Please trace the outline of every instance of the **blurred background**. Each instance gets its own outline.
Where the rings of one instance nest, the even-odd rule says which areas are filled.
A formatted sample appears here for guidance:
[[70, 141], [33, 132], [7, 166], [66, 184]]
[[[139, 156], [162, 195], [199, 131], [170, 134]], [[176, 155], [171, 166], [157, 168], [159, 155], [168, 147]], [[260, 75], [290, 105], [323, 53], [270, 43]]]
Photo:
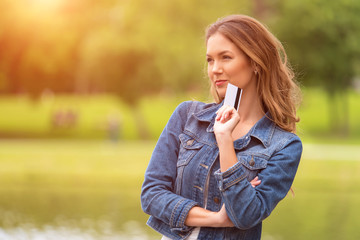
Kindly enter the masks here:
[[140, 205], [140, 191], [146, 167], [157, 139], [175, 107], [184, 100], [211, 101], [206, 71], [204, 32], [207, 25], [228, 14], [247, 14], [260, 20], [282, 41], [303, 90], [303, 101], [298, 112], [301, 120], [298, 126], [298, 134], [304, 142], [304, 153], [294, 185], [295, 196], [287, 196], [264, 223], [263, 239], [275, 240], [288, 239], [360, 239], [359, 223], [360, 203], [360, 1], [356, 0], [228, 0], [224, 1], [204, 0], [101, 0], [0, 0], [0, 239], [161, 239], [159, 235], [146, 226], [147, 215], [142, 212]]

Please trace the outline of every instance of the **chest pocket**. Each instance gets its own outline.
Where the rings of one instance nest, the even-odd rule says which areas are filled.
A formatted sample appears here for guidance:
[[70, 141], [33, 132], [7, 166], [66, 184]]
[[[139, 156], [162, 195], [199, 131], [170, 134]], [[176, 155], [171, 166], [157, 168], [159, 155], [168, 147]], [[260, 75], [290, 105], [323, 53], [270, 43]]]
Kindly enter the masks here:
[[177, 164], [178, 166], [187, 165], [189, 162], [204, 144], [197, 141], [193, 138], [192, 137], [185, 134], [181, 134], [179, 135], [180, 143], [180, 148], [178, 158], [178, 162]]
[[184, 170], [184, 169], [188, 164], [201, 149], [204, 145], [204, 144], [197, 141], [192, 137], [185, 134], [181, 134], [179, 135], [180, 143], [180, 148], [178, 156], [177, 167], [177, 175], [175, 185], [176, 194], [181, 194], [181, 188], [183, 180]]
[[266, 156], [260, 156], [253, 154], [237, 154], [237, 157], [244, 167], [245, 170], [247, 175], [247, 179], [250, 181], [256, 177], [257, 175], [261, 170], [266, 168], [268, 159]]

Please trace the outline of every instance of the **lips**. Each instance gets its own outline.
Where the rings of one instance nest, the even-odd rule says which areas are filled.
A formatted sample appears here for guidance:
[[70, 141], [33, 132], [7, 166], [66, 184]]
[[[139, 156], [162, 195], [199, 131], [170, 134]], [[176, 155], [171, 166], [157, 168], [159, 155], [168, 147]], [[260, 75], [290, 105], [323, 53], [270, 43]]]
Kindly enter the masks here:
[[227, 83], [227, 80], [216, 80], [215, 83], [216, 86], [221, 86]]

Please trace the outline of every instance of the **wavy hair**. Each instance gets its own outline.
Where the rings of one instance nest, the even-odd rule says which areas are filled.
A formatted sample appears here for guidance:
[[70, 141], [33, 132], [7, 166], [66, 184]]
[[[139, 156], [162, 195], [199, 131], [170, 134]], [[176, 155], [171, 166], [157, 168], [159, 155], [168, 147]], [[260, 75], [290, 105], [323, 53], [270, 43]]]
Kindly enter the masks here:
[[[248, 56], [251, 62], [256, 66], [257, 72], [257, 92], [260, 98], [264, 113], [269, 112], [274, 123], [284, 130], [291, 132], [296, 132], [296, 123], [300, 121], [296, 115], [296, 111], [301, 99], [300, 89], [294, 78], [294, 74], [288, 62], [286, 53], [282, 44], [265, 26], [255, 19], [245, 15], [231, 15], [218, 20], [207, 28], [206, 33], [206, 44], [210, 37], [216, 33], [220, 33], [231, 41]], [[217, 104], [223, 100], [219, 97], [213, 84], [211, 82], [211, 92]]]

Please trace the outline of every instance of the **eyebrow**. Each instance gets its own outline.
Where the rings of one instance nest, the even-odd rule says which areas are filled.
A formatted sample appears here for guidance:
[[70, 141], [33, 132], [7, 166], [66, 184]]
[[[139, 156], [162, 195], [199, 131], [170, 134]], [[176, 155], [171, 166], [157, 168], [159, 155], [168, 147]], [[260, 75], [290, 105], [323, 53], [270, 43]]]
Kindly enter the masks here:
[[[229, 50], [223, 50], [225, 51], [220, 51], [222, 52], [218, 53], [218, 55], [222, 55], [226, 53], [233, 53]], [[212, 56], [210, 54], [206, 54], [206, 56]]]

